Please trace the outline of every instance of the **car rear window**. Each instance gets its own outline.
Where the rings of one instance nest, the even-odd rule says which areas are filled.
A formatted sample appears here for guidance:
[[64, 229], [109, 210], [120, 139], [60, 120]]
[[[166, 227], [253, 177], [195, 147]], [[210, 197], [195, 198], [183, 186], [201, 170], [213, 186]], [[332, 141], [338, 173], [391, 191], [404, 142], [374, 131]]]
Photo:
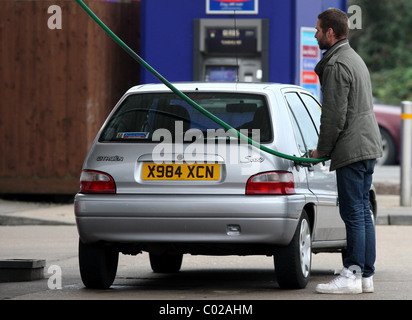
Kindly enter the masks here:
[[[225, 129], [173, 93], [145, 93], [143, 94], [132, 94], [127, 97], [108, 121], [99, 138], [99, 142], [128, 142], [139, 143], [159, 141], [157, 131], [163, 133], [168, 129], [173, 139], [179, 134], [185, 135], [190, 130], [192, 138], [200, 136], [204, 139], [213, 137], [214, 132], [221, 137], [231, 135]], [[272, 138], [269, 113], [265, 97], [263, 95], [234, 93], [186, 93], [189, 97], [205, 109], [229, 125], [255, 140], [262, 142], [269, 142]]]

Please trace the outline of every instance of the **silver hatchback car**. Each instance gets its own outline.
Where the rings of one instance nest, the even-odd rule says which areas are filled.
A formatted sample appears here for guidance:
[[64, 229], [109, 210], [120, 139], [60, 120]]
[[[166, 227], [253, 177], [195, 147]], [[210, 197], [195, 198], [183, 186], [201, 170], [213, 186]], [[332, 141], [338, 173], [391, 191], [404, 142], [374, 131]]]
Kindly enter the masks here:
[[[81, 188], [75, 198], [75, 213], [79, 236], [79, 262], [82, 281], [87, 288], [109, 288], [116, 276], [119, 253], [128, 254], [149, 253], [151, 267], [154, 272], [176, 272], [180, 270], [184, 254], [207, 255], [273, 255], [277, 282], [281, 288], [305, 288], [310, 275], [312, 253], [345, 251], [346, 243], [345, 227], [339, 215], [335, 173], [329, 171], [329, 163], [314, 165], [293, 161], [265, 152], [241, 139], [231, 130], [227, 130], [162, 84], [149, 84], [134, 87], [127, 91], [115, 107], [100, 130], [85, 160], [80, 178]], [[259, 144], [283, 154], [302, 157], [317, 146], [321, 108], [319, 103], [309, 92], [298, 86], [267, 83], [200, 83], [190, 82], [174, 84], [176, 88], [213, 115]], [[375, 190], [371, 188], [371, 214], [376, 214]]]

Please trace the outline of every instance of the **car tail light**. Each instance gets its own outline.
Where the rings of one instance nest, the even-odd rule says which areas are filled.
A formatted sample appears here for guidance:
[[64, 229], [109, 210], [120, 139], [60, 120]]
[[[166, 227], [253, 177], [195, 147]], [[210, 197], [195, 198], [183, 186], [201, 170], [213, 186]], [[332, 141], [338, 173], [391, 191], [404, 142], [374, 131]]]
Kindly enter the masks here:
[[113, 178], [109, 175], [105, 173], [96, 171], [85, 170], [81, 172], [80, 181], [80, 193], [112, 193], [112, 194], [116, 193], [116, 186]]
[[295, 194], [293, 174], [291, 172], [281, 171], [274, 172], [270, 172], [262, 173], [250, 177], [247, 183], [246, 188], [246, 194], [274, 195]]

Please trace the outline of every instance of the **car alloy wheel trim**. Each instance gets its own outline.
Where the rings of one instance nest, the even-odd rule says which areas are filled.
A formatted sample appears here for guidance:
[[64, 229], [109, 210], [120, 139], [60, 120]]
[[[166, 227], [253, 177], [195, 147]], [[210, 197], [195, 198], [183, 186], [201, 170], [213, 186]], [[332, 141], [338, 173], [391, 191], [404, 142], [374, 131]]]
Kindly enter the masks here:
[[308, 223], [306, 219], [303, 219], [301, 224], [300, 231], [299, 246], [300, 260], [302, 273], [304, 277], [307, 277], [309, 274], [311, 266], [311, 240], [310, 229]]

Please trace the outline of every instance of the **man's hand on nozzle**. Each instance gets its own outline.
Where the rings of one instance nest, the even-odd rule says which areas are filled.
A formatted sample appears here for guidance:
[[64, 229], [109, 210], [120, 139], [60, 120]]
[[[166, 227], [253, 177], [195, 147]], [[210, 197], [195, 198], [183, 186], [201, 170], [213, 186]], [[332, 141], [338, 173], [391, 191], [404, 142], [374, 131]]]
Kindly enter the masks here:
[[[314, 150], [310, 153], [310, 157], [313, 158], [322, 158], [322, 157], [318, 152], [316, 149]], [[322, 164], [325, 165], [325, 163], [323, 160]], [[316, 164], [318, 164], [317, 162]]]

